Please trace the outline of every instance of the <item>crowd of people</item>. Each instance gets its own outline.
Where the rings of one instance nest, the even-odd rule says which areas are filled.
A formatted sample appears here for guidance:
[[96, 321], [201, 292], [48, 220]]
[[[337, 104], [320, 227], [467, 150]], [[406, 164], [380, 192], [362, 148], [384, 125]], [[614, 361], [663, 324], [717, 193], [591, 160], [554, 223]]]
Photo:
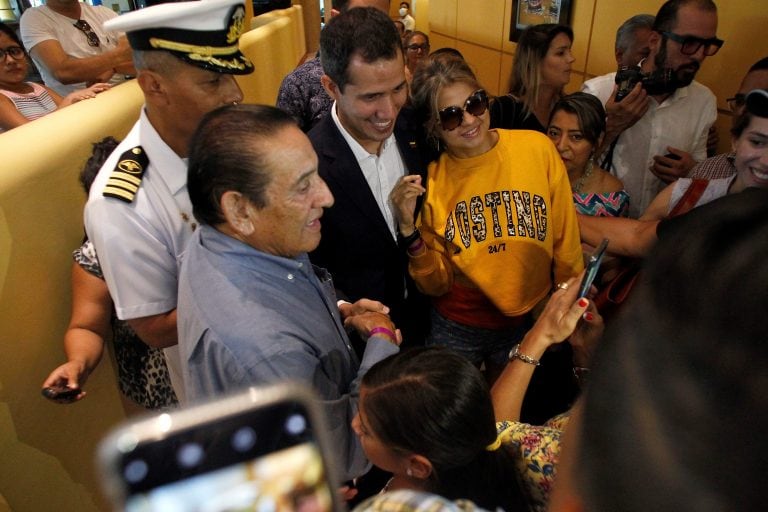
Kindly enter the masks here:
[[[694, 79], [703, 62], [724, 44], [717, 36], [717, 8], [711, 0], [668, 0], [655, 15], [634, 15], [616, 31], [617, 72], [585, 81], [580, 92], [565, 94], [574, 62], [572, 28], [554, 24], [531, 25], [519, 38], [508, 94], [492, 98], [461, 54], [451, 48], [431, 51], [428, 35], [414, 29], [408, 2], [400, 3], [401, 32], [390, 17], [388, 0], [336, 0], [321, 37], [319, 54], [285, 77], [275, 106], [241, 105], [244, 96], [233, 76], [259, 69], [233, 45], [243, 28], [244, 6], [237, 0], [172, 2], [96, 22], [88, 8], [50, 0], [46, 9], [22, 20], [22, 39], [0, 24], [0, 127], [7, 129], [110, 87], [134, 75], [146, 100], [139, 119], [123, 141], [99, 144], [84, 173], [86, 241], [73, 255], [73, 317], [65, 337], [66, 362], [46, 377], [43, 386], [75, 389], [78, 401], [114, 327], [121, 392], [146, 410], [182, 407], [256, 385], [293, 380], [313, 388], [326, 411], [327, 427], [345, 481], [354, 482], [369, 509], [387, 499], [469, 509], [463, 499], [487, 510], [719, 510], [749, 508], [760, 498], [736, 478], [720, 479], [705, 454], [715, 448], [718, 420], [729, 436], [744, 436], [745, 449], [729, 449], [729, 459], [758, 467], [763, 439], [762, 348], [758, 317], [768, 281], [765, 242], [768, 177], [768, 56], [751, 66], [733, 99], [732, 152], [706, 158], [716, 111], [715, 95]], [[628, 259], [644, 259], [641, 273], [619, 315], [603, 318], [593, 299]], [[589, 253], [605, 238], [612, 257], [585, 297], [578, 293]], [[53, 39], [23, 35], [36, 18], [74, 21]], [[43, 71], [47, 86], [26, 82], [29, 54]], [[80, 56], [61, 41], [75, 38], [92, 53]], [[62, 97], [56, 87], [78, 83], [78, 90]]]

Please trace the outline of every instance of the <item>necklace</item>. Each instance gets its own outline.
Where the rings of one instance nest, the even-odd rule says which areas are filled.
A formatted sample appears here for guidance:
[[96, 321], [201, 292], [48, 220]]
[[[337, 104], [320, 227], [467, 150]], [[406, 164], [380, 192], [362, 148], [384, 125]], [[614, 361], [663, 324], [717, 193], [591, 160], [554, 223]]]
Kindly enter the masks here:
[[572, 189], [573, 193], [581, 194], [582, 189], [584, 184], [589, 178], [593, 172], [593, 162], [591, 158], [587, 162], [585, 170], [580, 178], [573, 184]]

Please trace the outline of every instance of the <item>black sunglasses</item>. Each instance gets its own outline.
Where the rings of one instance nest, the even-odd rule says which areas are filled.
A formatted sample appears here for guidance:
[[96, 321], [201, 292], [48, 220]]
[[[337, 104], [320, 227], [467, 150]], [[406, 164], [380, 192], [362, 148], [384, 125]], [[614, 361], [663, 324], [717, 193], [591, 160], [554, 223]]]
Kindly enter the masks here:
[[443, 109], [438, 112], [439, 121], [443, 130], [447, 131], [451, 131], [460, 126], [463, 122], [465, 111], [475, 117], [483, 115], [488, 108], [488, 98], [487, 94], [482, 88], [473, 92], [466, 100], [463, 108], [456, 106], [450, 106]]
[[100, 47], [100, 40], [97, 34], [93, 30], [87, 21], [81, 19], [72, 25], [76, 28], [83, 32], [86, 36], [89, 46], [96, 47]]
[[685, 55], [692, 55], [698, 52], [703, 45], [705, 56], [711, 56], [716, 54], [723, 45], [724, 41], [716, 37], [708, 39], [705, 39], [693, 36], [682, 36], [671, 32], [663, 31], [662, 35], [680, 44], [681, 46], [681, 52]]
[[19, 60], [23, 58], [26, 52], [21, 47], [17, 46], [12, 46], [4, 49], [0, 49], [0, 62], [6, 59], [6, 55], [10, 55], [14, 59]]

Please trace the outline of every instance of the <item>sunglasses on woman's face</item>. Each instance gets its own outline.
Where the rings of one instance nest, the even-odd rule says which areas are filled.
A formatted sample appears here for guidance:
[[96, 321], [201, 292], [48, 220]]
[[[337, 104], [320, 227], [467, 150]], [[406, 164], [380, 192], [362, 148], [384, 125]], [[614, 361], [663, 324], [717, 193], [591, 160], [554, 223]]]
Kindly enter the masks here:
[[488, 107], [488, 98], [487, 94], [482, 88], [472, 93], [466, 100], [463, 108], [456, 106], [450, 106], [443, 109], [438, 112], [438, 116], [443, 130], [447, 131], [451, 131], [459, 127], [463, 122], [465, 111], [475, 117], [483, 115], [486, 111]]

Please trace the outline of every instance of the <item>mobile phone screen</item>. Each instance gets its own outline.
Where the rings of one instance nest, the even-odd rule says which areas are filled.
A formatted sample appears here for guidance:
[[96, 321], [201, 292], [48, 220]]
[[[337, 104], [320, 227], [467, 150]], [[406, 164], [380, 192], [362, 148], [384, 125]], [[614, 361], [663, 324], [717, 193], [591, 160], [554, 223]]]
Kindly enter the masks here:
[[606, 239], [605, 238], [590, 256], [587, 265], [586, 270], [579, 287], [578, 296], [580, 298], [585, 297], [589, 291], [596, 277], [606, 249], [609, 241]]
[[125, 511], [190, 511], [218, 512], [244, 510], [327, 512], [334, 509], [333, 490], [329, 484], [320, 448], [315, 442], [308, 416], [301, 404], [281, 402], [243, 415], [212, 422], [173, 434], [162, 440], [142, 442], [120, 457], [119, 464], [126, 489]]

